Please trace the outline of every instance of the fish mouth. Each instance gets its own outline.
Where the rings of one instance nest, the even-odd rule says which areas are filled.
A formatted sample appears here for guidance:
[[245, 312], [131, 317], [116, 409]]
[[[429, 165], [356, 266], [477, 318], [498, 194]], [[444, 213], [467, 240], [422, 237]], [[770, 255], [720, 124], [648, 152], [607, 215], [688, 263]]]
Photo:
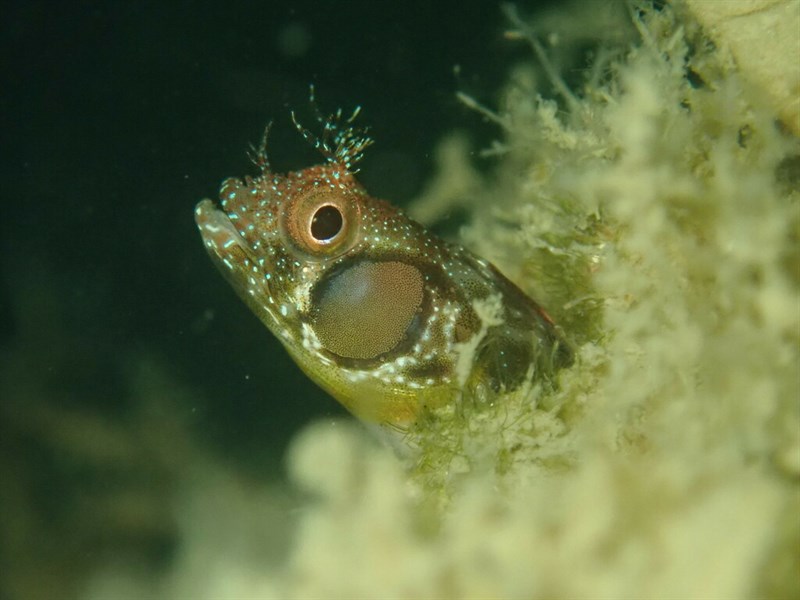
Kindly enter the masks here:
[[[210, 199], [205, 199], [198, 203], [195, 209], [195, 220], [206, 248], [212, 258], [230, 271], [235, 271], [240, 268], [246, 268], [248, 258], [251, 265], [256, 262], [252, 249], [230, 217], [225, 211], [220, 209]], [[242, 226], [241, 219], [236, 220]]]
[[245, 237], [249, 222], [237, 215], [232, 215], [219, 208], [210, 199], [205, 199], [197, 204], [195, 211], [195, 220], [207, 251], [212, 261], [242, 299], [269, 328], [274, 331], [279, 319], [274, 311], [275, 297], [269, 281], [270, 277], [266, 275], [255, 251]]

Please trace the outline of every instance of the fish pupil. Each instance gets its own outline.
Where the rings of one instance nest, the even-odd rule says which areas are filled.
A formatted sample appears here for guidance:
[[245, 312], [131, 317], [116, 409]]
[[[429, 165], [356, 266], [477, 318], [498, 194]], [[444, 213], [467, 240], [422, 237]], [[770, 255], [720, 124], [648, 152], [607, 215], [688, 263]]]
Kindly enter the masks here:
[[325, 205], [318, 209], [313, 216], [310, 227], [310, 231], [313, 237], [318, 241], [326, 241], [332, 239], [341, 231], [343, 224], [343, 217], [341, 212], [336, 207], [329, 205]]

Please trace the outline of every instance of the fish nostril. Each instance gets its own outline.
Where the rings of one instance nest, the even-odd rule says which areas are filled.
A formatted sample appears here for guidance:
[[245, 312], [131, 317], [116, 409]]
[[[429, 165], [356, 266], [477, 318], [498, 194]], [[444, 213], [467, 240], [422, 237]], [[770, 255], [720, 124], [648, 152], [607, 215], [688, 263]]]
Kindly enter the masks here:
[[331, 205], [325, 205], [318, 209], [313, 216], [310, 226], [310, 232], [314, 239], [320, 242], [328, 241], [335, 237], [341, 230], [343, 226], [343, 216], [339, 209]]

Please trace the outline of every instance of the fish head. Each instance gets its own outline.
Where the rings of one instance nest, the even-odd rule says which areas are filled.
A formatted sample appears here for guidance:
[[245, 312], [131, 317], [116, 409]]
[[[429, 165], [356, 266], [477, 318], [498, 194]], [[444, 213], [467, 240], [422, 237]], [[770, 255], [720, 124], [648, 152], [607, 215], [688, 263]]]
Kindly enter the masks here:
[[392, 371], [391, 364], [411, 350], [432, 300], [425, 290], [424, 249], [433, 246], [427, 231], [389, 203], [369, 196], [345, 165], [331, 162], [281, 176], [268, 172], [257, 178], [229, 178], [221, 185], [219, 206], [207, 199], [196, 205], [195, 218], [208, 254], [238, 294], [287, 349], [301, 368], [313, 379], [364, 420], [397, 423], [409, 421], [417, 403], [415, 386], [400, 385], [385, 373]]

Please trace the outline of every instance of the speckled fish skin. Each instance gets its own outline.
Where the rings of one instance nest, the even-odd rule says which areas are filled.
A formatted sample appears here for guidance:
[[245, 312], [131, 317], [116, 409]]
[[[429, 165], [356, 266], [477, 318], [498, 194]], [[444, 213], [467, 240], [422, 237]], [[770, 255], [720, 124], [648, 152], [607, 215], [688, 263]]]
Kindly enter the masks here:
[[[385, 201], [372, 198], [354, 178], [352, 166], [371, 142], [336, 114], [322, 122], [322, 135], [318, 139], [298, 125], [298, 130], [324, 154], [326, 163], [284, 175], [271, 172], [263, 146], [256, 159], [261, 168], [261, 176], [225, 179], [220, 189], [220, 209], [210, 199], [199, 202], [194, 215], [207, 251], [233, 288], [283, 345], [307, 375], [363, 421], [405, 429], [425, 410], [462, 400], [465, 395], [481, 398], [514, 390], [533, 381], [550, 380], [557, 369], [572, 362], [572, 353], [546, 312], [490, 264], [460, 246], [443, 241]], [[476, 302], [494, 304], [494, 316], [488, 321], [476, 312]]]

